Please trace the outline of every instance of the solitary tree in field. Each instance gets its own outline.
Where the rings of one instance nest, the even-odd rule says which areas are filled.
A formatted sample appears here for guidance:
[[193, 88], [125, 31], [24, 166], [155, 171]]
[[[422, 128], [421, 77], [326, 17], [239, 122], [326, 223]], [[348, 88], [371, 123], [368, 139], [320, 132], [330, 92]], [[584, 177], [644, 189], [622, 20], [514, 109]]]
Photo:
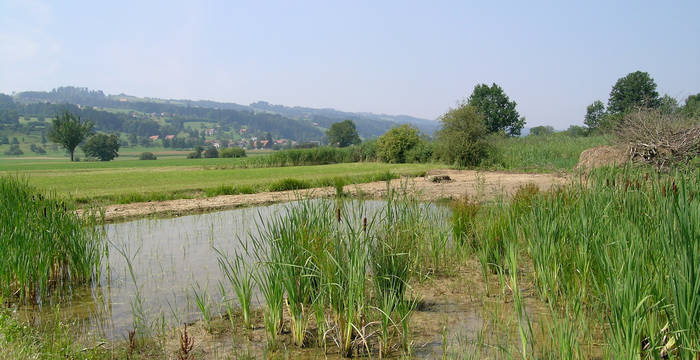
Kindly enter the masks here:
[[74, 161], [74, 153], [75, 149], [86, 137], [92, 133], [93, 123], [90, 121], [82, 121], [81, 119], [66, 111], [63, 114], [57, 115], [48, 134], [50, 140], [61, 145], [70, 152], [71, 161]]
[[97, 134], [90, 137], [82, 147], [82, 148], [86, 155], [93, 157], [98, 158], [102, 161], [108, 161], [112, 160], [116, 157], [118, 157], [118, 151], [120, 147], [120, 141], [118, 135], [114, 134], [110, 135], [102, 134]]
[[329, 129], [326, 134], [328, 138], [329, 145], [341, 147], [346, 147], [350, 145], [358, 144], [360, 143], [360, 139], [354, 123], [352, 120], [345, 120], [345, 121], [333, 123]]
[[525, 123], [525, 119], [520, 117], [516, 109], [517, 102], [511, 101], [500, 86], [494, 83], [490, 86], [483, 84], [476, 85], [471, 95], [468, 99], [468, 105], [474, 106], [479, 113], [483, 116], [488, 132], [493, 133], [501, 131], [505, 131], [508, 135], [515, 136], [519, 135]]
[[620, 114], [635, 108], [657, 108], [660, 104], [659, 94], [656, 90], [657, 85], [647, 72], [636, 71], [625, 76], [617, 80], [611, 91], [608, 103], [608, 111], [612, 114]]

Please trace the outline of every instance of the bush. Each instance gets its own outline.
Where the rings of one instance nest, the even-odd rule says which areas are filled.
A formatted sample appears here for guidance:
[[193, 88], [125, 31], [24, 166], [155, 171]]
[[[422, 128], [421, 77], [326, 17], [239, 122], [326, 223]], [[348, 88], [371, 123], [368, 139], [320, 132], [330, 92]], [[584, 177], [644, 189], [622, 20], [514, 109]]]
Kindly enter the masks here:
[[115, 134], [108, 135], [104, 134], [97, 134], [90, 137], [82, 147], [83, 150], [87, 156], [100, 159], [102, 161], [108, 161], [112, 160], [116, 157], [118, 157], [118, 152], [120, 145], [119, 137]]
[[311, 184], [307, 181], [300, 180], [292, 178], [284, 178], [269, 185], [269, 191], [275, 192], [280, 191], [306, 189], [311, 187]]
[[194, 151], [188, 154], [187, 157], [189, 159], [200, 159], [202, 156], [201, 152], [202, 154], [203, 148], [200, 146], [195, 146]]
[[406, 154], [417, 145], [421, 142], [418, 129], [408, 124], [405, 124], [391, 129], [377, 139], [376, 147], [377, 157], [384, 162], [395, 163], [406, 163]]
[[406, 153], [406, 162], [411, 163], [425, 163], [431, 160], [433, 156], [434, 151], [434, 147], [432, 143], [426, 140], [421, 140], [418, 144], [408, 151]]
[[235, 147], [231, 148], [227, 148], [220, 151], [219, 154], [221, 158], [235, 158], [246, 157], [246, 154], [245, 149], [238, 147]]
[[463, 104], [460, 107], [450, 110], [440, 118], [441, 124], [441, 128], [437, 134], [439, 146], [439, 154], [441, 159], [449, 164], [453, 164], [462, 167], [479, 165], [483, 160], [487, 158], [492, 150], [490, 149], [491, 145], [486, 141], [487, 128], [484, 122], [484, 117], [478, 113], [475, 107]]
[[216, 147], [210, 146], [212, 147], [207, 148], [205, 152], [204, 153], [204, 157], [207, 158], [218, 158], [219, 156], [219, 152]]
[[139, 157], [139, 160], [155, 160], [157, 159], [156, 155], [151, 152], [142, 152]]
[[10, 146], [10, 148], [6, 151], [3, 153], [6, 155], [13, 155], [11, 156], [19, 155], [23, 155], [24, 153], [17, 144], [14, 144]]

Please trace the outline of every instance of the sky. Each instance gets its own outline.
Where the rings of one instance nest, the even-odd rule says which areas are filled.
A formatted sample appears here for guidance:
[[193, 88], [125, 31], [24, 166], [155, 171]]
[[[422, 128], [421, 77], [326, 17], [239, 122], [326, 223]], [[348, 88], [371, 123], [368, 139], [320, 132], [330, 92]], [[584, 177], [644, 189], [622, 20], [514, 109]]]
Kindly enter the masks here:
[[700, 93], [700, 1], [550, 1], [250, 1], [76, 1], [0, 0], [0, 92], [8, 94], [29, 90], [47, 90], [68, 85], [145, 97], [203, 99], [247, 104], [260, 100], [291, 106], [328, 107], [341, 110], [410, 115], [434, 120], [470, 95], [478, 83], [498, 83], [527, 119], [527, 126], [550, 125], [558, 129], [582, 123], [587, 105], [597, 99], [606, 102], [614, 81], [636, 70], [647, 71], [658, 83], [658, 91], [683, 101], [688, 95]]

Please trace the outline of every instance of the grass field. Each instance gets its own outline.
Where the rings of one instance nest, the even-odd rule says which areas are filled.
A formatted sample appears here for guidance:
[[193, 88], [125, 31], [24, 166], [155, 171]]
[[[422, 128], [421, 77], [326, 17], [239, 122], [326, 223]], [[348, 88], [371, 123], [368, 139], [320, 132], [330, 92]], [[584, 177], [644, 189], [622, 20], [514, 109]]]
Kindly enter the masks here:
[[343, 177], [348, 182], [360, 182], [369, 181], [388, 172], [397, 175], [406, 175], [419, 173], [437, 166], [429, 164], [404, 164], [358, 163], [309, 166], [240, 169], [236, 168], [217, 169], [217, 166], [234, 164], [241, 159], [203, 159], [199, 160], [177, 159], [168, 159], [153, 161], [140, 161], [136, 160], [107, 162], [75, 163], [52, 161], [42, 162], [34, 161], [24, 162], [5, 160], [0, 161], [0, 175], [16, 174], [22, 176], [26, 176], [30, 184], [44, 190], [54, 191], [60, 196], [70, 197], [80, 202], [99, 200], [104, 203], [119, 203], [192, 197], [205, 195], [222, 186], [235, 187], [246, 187], [245, 192], [254, 192], [267, 191], [269, 186], [283, 179], [292, 178], [306, 182], [311, 185], [320, 185], [331, 182], [333, 178]]

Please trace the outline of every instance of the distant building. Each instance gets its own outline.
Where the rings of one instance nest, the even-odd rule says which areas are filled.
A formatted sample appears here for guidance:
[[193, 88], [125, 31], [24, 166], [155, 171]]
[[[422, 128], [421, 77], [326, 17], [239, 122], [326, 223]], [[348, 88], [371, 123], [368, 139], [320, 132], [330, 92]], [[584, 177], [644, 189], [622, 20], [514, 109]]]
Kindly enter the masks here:
[[175, 139], [176, 136], [174, 135], [166, 135], [165, 138], [165, 140], [171, 140]]
[[152, 135], [154, 136], [149, 136], [149, 140], [150, 140], [154, 141], [159, 139], [159, 135]]
[[210, 129], [206, 129], [206, 135], [209, 136], [213, 136], [215, 133], [215, 129], [211, 128]]
[[241, 134], [241, 135], [246, 133], [247, 131], [247, 129], [245, 128], [243, 128], [239, 130], [239, 134]]

